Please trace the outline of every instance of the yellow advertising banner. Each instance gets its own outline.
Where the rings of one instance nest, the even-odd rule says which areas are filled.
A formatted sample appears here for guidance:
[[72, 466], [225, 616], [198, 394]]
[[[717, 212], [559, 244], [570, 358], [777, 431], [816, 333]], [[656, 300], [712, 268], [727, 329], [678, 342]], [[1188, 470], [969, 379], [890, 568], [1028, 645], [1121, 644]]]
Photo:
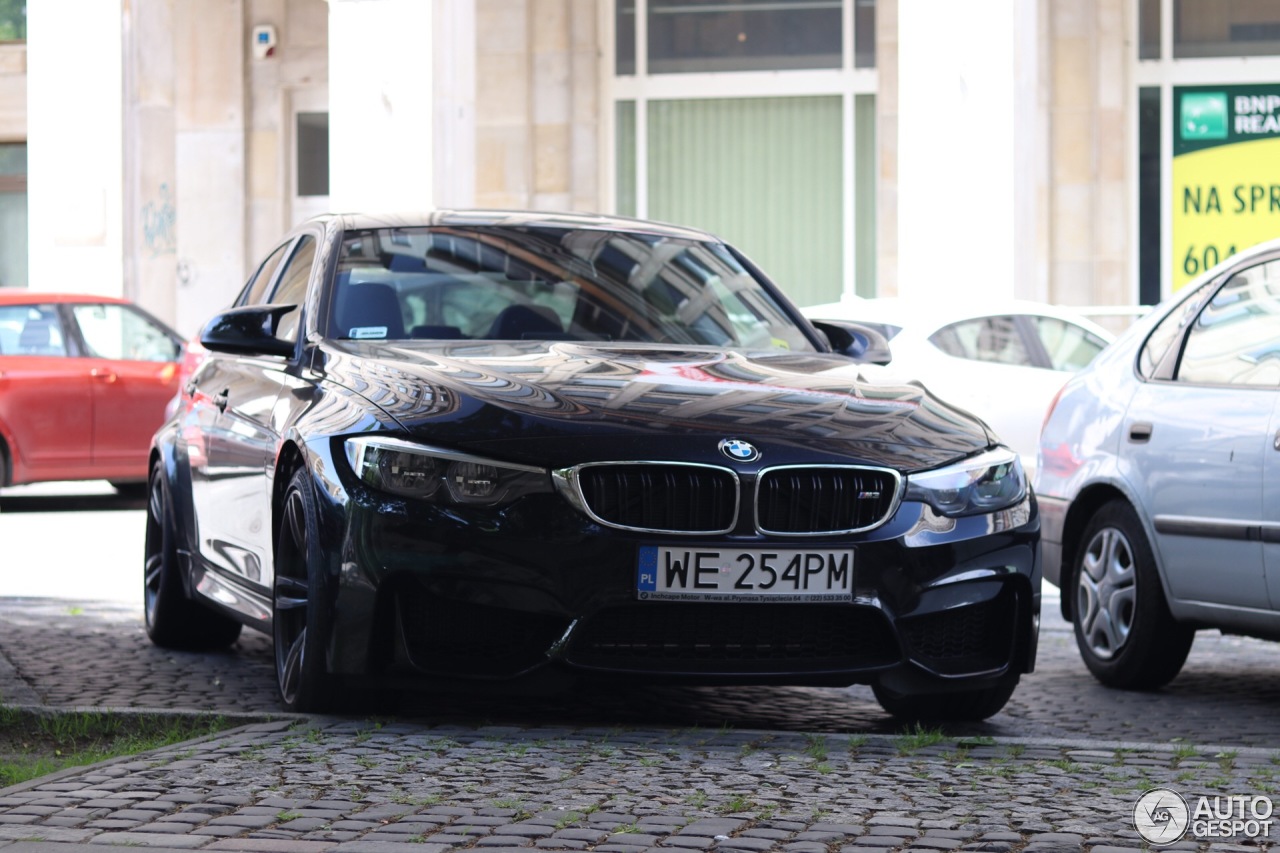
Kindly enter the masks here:
[[1280, 85], [1266, 86], [1199, 87], [1175, 87], [1175, 127], [1172, 178], [1172, 282], [1174, 290], [1241, 249], [1280, 235]]

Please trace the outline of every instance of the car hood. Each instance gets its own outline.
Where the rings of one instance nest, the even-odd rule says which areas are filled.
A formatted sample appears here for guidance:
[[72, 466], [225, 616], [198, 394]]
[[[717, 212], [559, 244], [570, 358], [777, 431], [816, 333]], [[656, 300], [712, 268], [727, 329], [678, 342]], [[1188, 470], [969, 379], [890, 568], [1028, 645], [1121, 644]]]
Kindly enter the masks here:
[[770, 463], [830, 461], [833, 455], [850, 461], [911, 470], [932, 467], [990, 446], [992, 439], [980, 420], [933, 397], [919, 383], [866, 381], [841, 355], [784, 352], [750, 353], [704, 347], [570, 342], [345, 342], [330, 342], [322, 349], [324, 379], [359, 394], [421, 441], [473, 451], [499, 453], [505, 459], [555, 465], [605, 458], [667, 458], [723, 460], [715, 455], [719, 438], [736, 438], [753, 442], [770, 456]]

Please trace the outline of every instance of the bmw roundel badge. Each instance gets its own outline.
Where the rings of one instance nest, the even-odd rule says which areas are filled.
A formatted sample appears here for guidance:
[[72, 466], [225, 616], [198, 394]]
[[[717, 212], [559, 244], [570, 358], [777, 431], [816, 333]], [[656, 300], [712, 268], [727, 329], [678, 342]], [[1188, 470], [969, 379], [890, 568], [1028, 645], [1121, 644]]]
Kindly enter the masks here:
[[761, 454], [757, 448], [748, 442], [737, 439], [724, 439], [719, 442], [719, 448], [722, 454], [732, 460], [742, 462], [751, 462], [760, 458]]

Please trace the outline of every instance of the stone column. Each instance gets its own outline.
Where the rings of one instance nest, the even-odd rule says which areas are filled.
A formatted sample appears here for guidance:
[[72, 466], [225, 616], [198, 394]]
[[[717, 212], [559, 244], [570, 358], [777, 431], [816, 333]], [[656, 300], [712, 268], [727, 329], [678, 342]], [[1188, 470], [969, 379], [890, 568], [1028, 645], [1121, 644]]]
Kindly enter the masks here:
[[432, 4], [416, 0], [332, 0], [330, 4], [329, 55], [330, 142], [330, 200], [334, 210], [422, 210], [434, 203], [434, 126], [433, 23]]
[[589, 211], [600, 209], [599, 164], [600, 80], [600, 8], [596, 0], [477, 0], [477, 31], [485, 35], [477, 43], [476, 82], [477, 202], [482, 206]]
[[1131, 231], [1132, 170], [1136, 161], [1133, 122], [1126, 105], [1132, 92], [1129, 53], [1134, 50], [1132, 39], [1126, 34], [1124, 0], [1050, 0], [1052, 42], [1051, 69], [1052, 102], [1049, 112], [1051, 165], [1051, 298], [1066, 304], [1133, 304], [1138, 288], [1132, 277], [1131, 253], [1137, 250]]
[[67, 0], [57, 3], [29, 3], [28, 26], [31, 36], [27, 71], [29, 226], [29, 287], [34, 290], [67, 290], [112, 295], [123, 293], [121, 217], [122, 132], [121, 37], [121, 4], [94, 0]]
[[125, 294], [168, 323], [176, 323], [177, 259], [174, 87], [173, 20], [173, 0], [156, 0], [147, 3], [127, 5], [123, 13], [124, 51], [124, 134], [123, 249]]
[[898, 29], [898, 294], [910, 298], [970, 300], [974, 297], [1012, 297], [1036, 286], [1036, 195], [1044, 149], [1037, 139], [1036, 101], [1039, 3], [1022, 0], [987, 0], [978, 4], [939, 0], [912, 0], [897, 5]]
[[246, 279], [246, 173], [245, 56], [249, 34], [245, 30], [243, 0], [202, 0], [198, 3], [178, 2], [173, 3], [174, 109], [174, 187], [172, 193], [176, 239], [176, 320], [179, 331], [194, 335], [209, 317], [232, 301]]
[[434, 202], [437, 207], [466, 208], [475, 206], [476, 174], [476, 49], [477, 40], [475, 0], [437, 0], [433, 5], [435, 98], [434, 125], [435, 166], [434, 181]]

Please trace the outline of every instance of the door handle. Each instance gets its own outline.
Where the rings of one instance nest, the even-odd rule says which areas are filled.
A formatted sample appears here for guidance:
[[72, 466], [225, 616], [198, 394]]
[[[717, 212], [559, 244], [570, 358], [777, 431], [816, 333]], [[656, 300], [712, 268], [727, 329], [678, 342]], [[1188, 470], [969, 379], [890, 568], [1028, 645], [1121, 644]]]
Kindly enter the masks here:
[[1152, 424], [1148, 422], [1136, 422], [1130, 425], [1128, 436], [1130, 441], [1136, 443], [1144, 443], [1150, 440], [1152, 434], [1153, 428]]
[[[1273, 439], [1273, 449], [1280, 451], [1280, 430], [1277, 431]], [[4, 374], [0, 373], [0, 378], [2, 378]]]
[[93, 368], [90, 372], [90, 376], [95, 379], [106, 384], [112, 384], [116, 382], [118, 378], [117, 374], [111, 370], [103, 368]]
[[229, 394], [229, 390], [225, 389], [214, 396], [213, 400], [214, 404], [221, 413], [225, 413], [226, 408], [228, 404]]

